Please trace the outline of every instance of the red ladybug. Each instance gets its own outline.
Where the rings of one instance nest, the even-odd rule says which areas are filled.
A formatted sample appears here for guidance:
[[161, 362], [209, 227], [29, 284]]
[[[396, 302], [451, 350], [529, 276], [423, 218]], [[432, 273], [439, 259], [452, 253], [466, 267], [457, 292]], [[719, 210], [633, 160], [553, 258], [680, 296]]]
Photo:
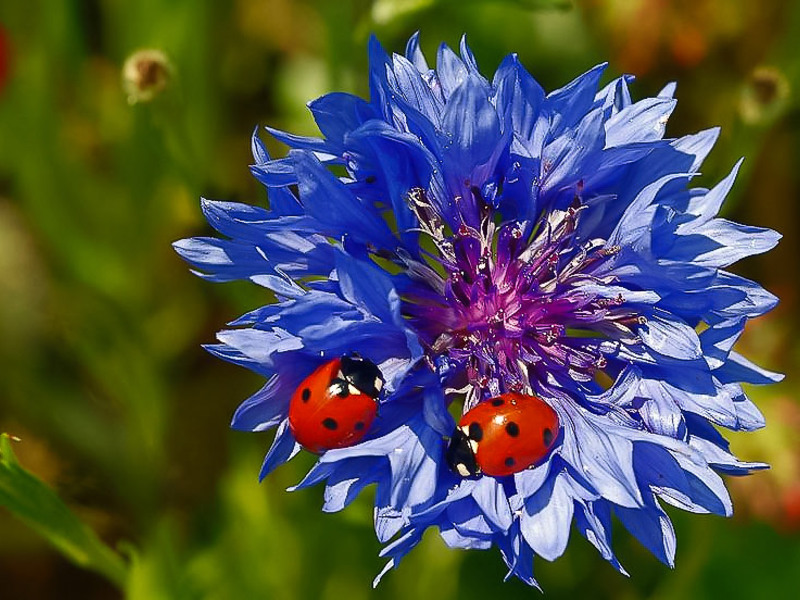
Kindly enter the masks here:
[[551, 407], [538, 397], [513, 393], [507, 393], [478, 404], [462, 416], [448, 445], [446, 459], [451, 469], [464, 477], [484, 474], [495, 477], [510, 475], [523, 470], [542, 460], [549, 452], [558, 433], [559, 423], [557, 414]]
[[307, 449], [316, 453], [335, 448], [347, 447], [359, 442], [367, 432], [377, 413], [379, 396], [384, 384], [382, 375], [376, 364], [357, 356], [344, 356], [325, 363], [308, 376], [297, 388], [290, 402], [288, 418], [290, 428], [296, 440]]

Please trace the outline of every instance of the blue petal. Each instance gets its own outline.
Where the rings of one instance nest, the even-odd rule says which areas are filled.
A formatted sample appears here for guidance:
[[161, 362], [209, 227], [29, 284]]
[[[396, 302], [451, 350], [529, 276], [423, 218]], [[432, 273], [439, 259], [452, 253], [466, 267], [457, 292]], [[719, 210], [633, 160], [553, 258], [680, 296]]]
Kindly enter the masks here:
[[723, 365], [734, 345], [744, 331], [746, 321], [745, 317], [722, 322], [706, 329], [699, 334], [699, 338], [703, 349], [703, 354], [710, 368], [714, 369]]
[[741, 382], [755, 384], [763, 384], [776, 383], [783, 380], [784, 375], [759, 367], [735, 351], [731, 351], [729, 355], [729, 360], [721, 367], [715, 370], [715, 374], [723, 383], [728, 382]]
[[439, 81], [445, 98], [449, 99], [455, 90], [461, 86], [468, 76], [468, 69], [462, 60], [445, 44], [441, 44], [438, 51], [437, 58], [437, 72]]
[[387, 274], [371, 263], [356, 260], [343, 252], [337, 252], [335, 256], [337, 274], [341, 291], [345, 299], [361, 309], [364, 313], [373, 315], [385, 323], [396, 322], [396, 317], [400, 312], [400, 300]]
[[286, 419], [279, 426], [272, 444], [264, 460], [259, 476], [259, 481], [261, 481], [271, 472], [277, 467], [289, 460], [299, 452], [301, 447], [295, 440], [288, 426], [288, 419]]
[[720, 128], [716, 127], [694, 134], [685, 136], [674, 141], [671, 146], [676, 150], [693, 158], [691, 165], [686, 168], [687, 172], [695, 173], [710, 152], [719, 136]]
[[323, 512], [337, 512], [343, 509], [353, 501], [366, 486], [379, 481], [381, 473], [379, 463], [373, 458], [361, 458], [342, 462], [327, 479], [324, 494], [324, 503], [322, 508]]
[[[704, 218], [701, 222], [707, 221], [718, 213], [727, 195], [732, 187], [743, 160], [741, 158], [735, 165], [730, 173], [712, 189], [705, 194], [692, 200], [686, 211]], [[719, 132], [715, 130], [710, 130], [714, 132], [714, 141]]]
[[666, 356], [679, 359], [688, 360], [699, 358], [702, 354], [700, 341], [695, 329], [680, 320], [665, 313], [650, 313], [647, 317], [647, 322], [638, 327], [637, 332], [644, 343], [650, 348]]
[[689, 226], [677, 233], [683, 235], [675, 248], [683, 251], [683, 256], [672, 253], [671, 257], [677, 260], [690, 260], [696, 264], [719, 268], [726, 267], [745, 257], [766, 252], [775, 247], [782, 236], [776, 232], [763, 228], [742, 225], [723, 219], [713, 219], [700, 226]]
[[263, 387], [240, 405], [235, 412], [230, 426], [234, 429], [244, 431], [261, 431], [266, 430], [276, 425], [286, 417], [290, 399], [301, 379], [277, 373]]
[[518, 526], [515, 526], [508, 536], [500, 536], [497, 540], [498, 547], [500, 548], [503, 558], [509, 570], [504, 579], [506, 581], [513, 575], [517, 577], [527, 584], [540, 590], [541, 588], [533, 576], [533, 551], [524, 540], [520, 532]]
[[349, 448], [330, 450], [321, 457], [320, 462], [335, 462], [344, 458], [367, 456], [380, 456], [388, 458], [391, 471], [391, 504], [395, 506], [423, 504], [431, 498], [436, 490], [438, 465], [441, 459], [441, 437], [423, 423], [423, 419], [417, 418], [408, 424], [400, 426], [384, 436], [361, 443]]
[[689, 495], [695, 504], [702, 506], [712, 513], [724, 516], [731, 516], [733, 511], [731, 500], [722, 480], [708, 465], [705, 461], [699, 461], [697, 457], [691, 457], [677, 453], [672, 455], [684, 471], [690, 492]]
[[302, 349], [304, 345], [303, 340], [284, 331], [279, 330], [271, 331], [263, 331], [252, 329], [220, 331], [217, 335], [218, 340], [227, 346], [239, 352], [246, 357], [266, 368], [275, 368], [276, 354], [289, 352]]
[[657, 97], [660, 98], [673, 98], [677, 87], [677, 82], [671, 82], [667, 84], [658, 92]]
[[553, 477], [537, 492], [527, 499], [524, 509], [520, 517], [520, 526], [522, 534], [535, 553], [550, 561], [554, 560], [563, 554], [567, 546], [574, 510], [574, 504], [572, 492], [566, 474], [563, 472]]
[[267, 378], [271, 377], [275, 374], [275, 370], [273, 366], [263, 365], [249, 358], [239, 351], [225, 344], [204, 344], [202, 347], [211, 355], [231, 363], [251, 370]]
[[646, 142], [658, 140], [663, 138], [668, 118], [676, 106], [676, 100], [662, 98], [649, 98], [633, 104], [621, 110], [609, 119], [605, 125], [607, 147], [611, 147], [640, 142]]
[[285, 158], [270, 160], [269, 162], [251, 165], [250, 169], [255, 178], [269, 188], [290, 186], [298, 184], [298, 178], [293, 166], [293, 161], [290, 156]]
[[631, 245], [638, 250], [649, 245], [648, 237], [652, 231], [652, 223], [654, 212], [652, 208], [659, 194], [663, 193], [665, 187], [674, 182], [688, 179], [690, 175], [682, 173], [671, 173], [660, 178], [644, 187], [626, 209], [613, 231], [608, 238], [608, 244], [624, 246]]
[[506, 532], [512, 524], [512, 516], [510, 506], [504, 490], [502, 484], [495, 479], [490, 477], [481, 477], [474, 489], [472, 496], [478, 506], [486, 517], [499, 529]]
[[405, 53], [406, 58], [411, 61], [418, 70], [422, 73], [429, 71], [429, 66], [419, 46], [419, 31], [416, 31], [408, 40]]
[[549, 121], [540, 120], [538, 127], [548, 127], [554, 136], [559, 135], [562, 131], [575, 125], [592, 107], [600, 78], [607, 67], [607, 63], [601, 63], [575, 79], [567, 85], [548, 94], [542, 108], [543, 118]]
[[[496, 91], [496, 104], [499, 110], [503, 108], [510, 113], [512, 127], [515, 135], [526, 142], [532, 142], [533, 131], [539, 116], [540, 110], [545, 97], [544, 90], [519, 62], [517, 56], [512, 54], [506, 57], [498, 68], [493, 81], [493, 87]], [[535, 150], [527, 143], [526, 147], [536, 155], [541, 151], [540, 147]]]
[[649, 430], [660, 435], [664, 435], [681, 439], [685, 436], [685, 426], [683, 414], [673, 395], [664, 386], [660, 381], [641, 379], [641, 389], [645, 400], [639, 411], [640, 416]]
[[602, 501], [596, 502], [586, 502], [576, 503], [575, 520], [576, 527], [589, 542], [600, 552], [601, 556], [612, 564], [622, 574], [628, 576], [627, 572], [618, 561], [611, 546], [611, 516], [608, 502]]
[[313, 152], [318, 159], [324, 161], [341, 161], [338, 159], [339, 149], [330, 144], [324, 140], [314, 137], [296, 135], [270, 127], [264, 128], [276, 139], [281, 142], [294, 149], [299, 149]]
[[632, 104], [632, 101], [628, 84], [634, 81], [635, 77], [631, 75], [624, 75], [614, 80], [608, 84], [595, 95], [595, 105], [602, 106], [604, 114], [609, 118]]
[[673, 526], [669, 518], [657, 504], [654, 503], [650, 506], [638, 509], [629, 509], [621, 507], [615, 507], [615, 512], [628, 531], [632, 534], [649, 550], [660, 560], [673, 569], [676, 546], [676, 540]]
[[418, 111], [433, 124], [438, 127], [441, 122], [441, 117], [444, 105], [423, 78], [419, 70], [405, 57], [394, 55], [392, 63], [398, 92], [402, 95], [411, 107]]
[[656, 444], [637, 443], [635, 461], [638, 475], [643, 485], [649, 486], [652, 491], [665, 501], [684, 510], [696, 513], [719, 513], [720, 504], [716, 496], [705, 493], [703, 486], [696, 485], [696, 477], [685, 472], [671, 453]]
[[564, 434], [563, 441], [557, 452], [571, 465], [605, 498], [619, 505], [635, 508], [644, 504], [633, 467], [633, 444], [628, 437], [611, 433], [606, 419], [594, 415], [571, 403], [554, 406], [559, 414]]
[[364, 242], [391, 248], [396, 245], [396, 240], [383, 219], [377, 214], [368, 208], [349, 193], [344, 184], [335, 177], [311, 154], [300, 151], [292, 151], [290, 155], [297, 175], [301, 202], [308, 215], [316, 219], [321, 224], [320, 233], [338, 238], [348, 235]]
[[485, 82], [475, 76], [469, 75], [462, 84], [453, 91], [446, 106], [442, 119], [442, 128], [451, 137], [451, 144], [446, 149], [446, 161], [451, 167], [450, 176], [460, 182], [464, 177], [469, 179], [471, 185], [482, 186], [499, 157], [498, 151], [502, 141], [501, 124], [496, 110], [490, 101], [491, 90]]
[[342, 147], [348, 133], [356, 129], [364, 123], [378, 116], [373, 107], [361, 98], [348, 93], [329, 93], [309, 103], [308, 106], [313, 115], [319, 129], [328, 141], [338, 147]]

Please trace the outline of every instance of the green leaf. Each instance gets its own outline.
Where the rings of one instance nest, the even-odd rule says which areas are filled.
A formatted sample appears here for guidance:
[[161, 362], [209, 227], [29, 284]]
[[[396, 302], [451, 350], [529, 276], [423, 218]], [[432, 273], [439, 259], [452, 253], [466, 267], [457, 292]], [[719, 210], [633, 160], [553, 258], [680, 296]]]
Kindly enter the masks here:
[[12, 437], [4, 433], [0, 437], [0, 505], [5, 506], [17, 517], [44, 537], [69, 560], [81, 567], [95, 571], [122, 588], [127, 578], [127, 568], [121, 557], [100, 541], [93, 531], [72, 512], [46, 484], [21, 467], [11, 447]]

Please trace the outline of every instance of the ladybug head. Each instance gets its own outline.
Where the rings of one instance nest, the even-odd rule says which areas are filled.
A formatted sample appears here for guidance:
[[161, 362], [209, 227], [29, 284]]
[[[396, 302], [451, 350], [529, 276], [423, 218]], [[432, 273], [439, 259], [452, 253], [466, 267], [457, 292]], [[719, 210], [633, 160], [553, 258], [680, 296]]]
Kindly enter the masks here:
[[340, 369], [343, 376], [346, 381], [361, 392], [373, 398], [378, 398], [384, 385], [385, 381], [380, 370], [375, 364], [368, 360], [364, 359], [357, 355], [343, 356], [341, 359]]
[[458, 427], [451, 437], [445, 456], [447, 463], [451, 470], [463, 477], [476, 476], [480, 474], [480, 469], [476, 461], [475, 450], [477, 443]]

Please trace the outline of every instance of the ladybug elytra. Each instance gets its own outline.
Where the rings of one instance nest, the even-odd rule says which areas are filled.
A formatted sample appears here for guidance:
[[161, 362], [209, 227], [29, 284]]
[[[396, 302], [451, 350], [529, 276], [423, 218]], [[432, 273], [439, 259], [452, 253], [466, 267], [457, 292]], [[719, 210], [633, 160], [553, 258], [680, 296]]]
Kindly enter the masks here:
[[446, 453], [446, 460], [453, 471], [464, 477], [484, 474], [495, 477], [507, 476], [521, 471], [538, 463], [550, 452], [559, 430], [559, 421], [556, 412], [546, 403], [538, 397], [513, 393], [506, 393], [478, 404], [462, 416], [450, 441]]
[[324, 363], [313, 372], [297, 387], [290, 401], [288, 417], [290, 430], [299, 444], [316, 454], [330, 449], [346, 447], [359, 442], [366, 434], [377, 413], [379, 396], [385, 382], [379, 369], [374, 363], [360, 357], [346, 355]]

